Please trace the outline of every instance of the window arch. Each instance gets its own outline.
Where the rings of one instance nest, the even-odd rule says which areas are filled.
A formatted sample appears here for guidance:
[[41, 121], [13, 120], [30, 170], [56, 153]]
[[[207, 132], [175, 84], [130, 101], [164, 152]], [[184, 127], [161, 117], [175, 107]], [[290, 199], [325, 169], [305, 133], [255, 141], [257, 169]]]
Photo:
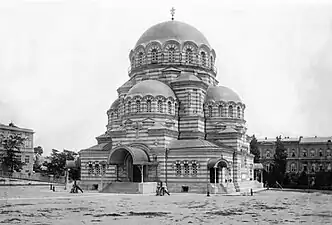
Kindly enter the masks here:
[[151, 54], [151, 62], [153, 63], [157, 63], [158, 61], [158, 50], [156, 49], [152, 49]]
[[237, 108], [237, 118], [241, 118], [241, 109], [239, 105]]
[[141, 111], [141, 103], [138, 99], [136, 102], [136, 111], [137, 113]]
[[168, 50], [168, 61], [170, 62], [174, 62], [175, 60], [175, 48], [174, 47], [170, 47]]
[[223, 117], [223, 106], [221, 105], [219, 105], [218, 108], [219, 117]]
[[172, 114], [172, 104], [169, 100], [168, 105], [168, 114]]
[[139, 52], [138, 57], [138, 66], [142, 65], [143, 63], [143, 56], [144, 56], [143, 52]]
[[208, 117], [212, 117], [212, 106], [210, 106], [212, 105], [208, 106]]
[[162, 101], [160, 100], [158, 100], [157, 106], [159, 114], [160, 113], [164, 112], [163, 111], [162, 106]]
[[228, 116], [232, 118], [233, 116], [233, 107], [231, 104], [228, 108]]
[[128, 113], [131, 113], [131, 102], [130, 100], [127, 104], [127, 109]]
[[151, 100], [149, 100], [151, 99], [147, 100], [147, 112], [151, 112]]
[[186, 58], [185, 59], [186, 63], [193, 63], [193, 53], [192, 49], [188, 48], [186, 50], [186, 56], [185, 54]]
[[201, 62], [203, 66], [206, 66], [206, 53], [205, 52], [201, 52]]

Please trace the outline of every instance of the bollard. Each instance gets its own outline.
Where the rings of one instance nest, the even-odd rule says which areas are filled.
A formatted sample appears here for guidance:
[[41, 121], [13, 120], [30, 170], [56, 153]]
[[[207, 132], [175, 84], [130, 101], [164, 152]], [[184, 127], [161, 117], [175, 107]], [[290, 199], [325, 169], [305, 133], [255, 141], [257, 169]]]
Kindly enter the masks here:
[[207, 193], [207, 197], [210, 197], [210, 193], [208, 189]]
[[50, 190], [52, 190], [52, 184], [50, 184]]
[[253, 196], [253, 189], [250, 189], [251, 196]]
[[53, 186], [53, 192], [55, 192], [55, 186]]

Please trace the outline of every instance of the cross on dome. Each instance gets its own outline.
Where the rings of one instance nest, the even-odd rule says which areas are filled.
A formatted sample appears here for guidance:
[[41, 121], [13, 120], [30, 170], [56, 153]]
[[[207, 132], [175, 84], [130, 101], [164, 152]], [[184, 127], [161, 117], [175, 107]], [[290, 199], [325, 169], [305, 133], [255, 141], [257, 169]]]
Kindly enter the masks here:
[[175, 8], [173, 6], [170, 11], [171, 13], [172, 18], [170, 19], [174, 20], [175, 10]]

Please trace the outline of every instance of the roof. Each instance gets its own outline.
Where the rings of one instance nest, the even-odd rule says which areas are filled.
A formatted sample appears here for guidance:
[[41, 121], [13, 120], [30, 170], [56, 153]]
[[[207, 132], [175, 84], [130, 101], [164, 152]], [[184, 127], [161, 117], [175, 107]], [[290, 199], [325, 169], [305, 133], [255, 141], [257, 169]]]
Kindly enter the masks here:
[[182, 43], [186, 41], [192, 41], [198, 45], [204, 44], [210, 47], [209, 43], [205, 37], [199, 30], [192, 26], [188, 24], [182, 22], [171, 20], [173, 21], [168, 21], [157, 24], [151, 27], [143, 33], [135, 45], [137, 46], [141, 44], [147, 45], [150, 41], [158, 41], [163, 43], [169, 40], [176, 40]]
[[[149, 160], [148, 156], [145, 151], [141, 149], [136, 147], [126, 146], [118, 146], [111, 151], [110, 156], [108, 160], [108, 164], [113, 164], [111, 165], [118, 164], [122, 164], [127, 153], [128, 152], [130, 153], [133, 159], [133, 165], [139, 165], [148, 164]], [[128, 151], [123, 151], [126, 150]]]
[[112, 109], [113, 108], [117, 108], [119, 106], [120, 102], [119, 98], [118, 100], [117, 98], [112, 104], [110, 108]]
[[133, 86], [129, 91], [127, 95], [128, 96], [143, 95], [141, 96], [149, 95], [156, 96], [160, 95], [166, 97], [173, 97], [174, 99], [176, 98], [174, 93], [170, 87], [164, 83], [160, 81], [156, 80], [146, 80], [142, 81]]
[[232, 101], [236, 103], [241, 102], [242, 102], [240, 98], [237, 93], [234, 92], [234, 91], [227, 87], [223, 86], [210, 86], [207, 91], [206, 97], [205, 101], [211, 101], [211, 100], [216, 102], [219, 101], [223, 101], [227, 102]]
[[101, 150], [109, 150], [108, 146], [106, 145], [111, 144], [113, 143], [100, 143], [102, 144], [95, 145], [89, 148], [81, 150], [80, 152], [83, 152], [93, 150], [98, 150], [96, 151]]
[[301, 139], [300, 143], [302, 144], [306, 143], [304, 144], [309, 143], [323, 143], [330, 142], [332, 141], [332, 137], [320, 137], [314, 136], [316, 137], [305, 137], [301, 138]]
[[169, 149], [173, 149], [190, 148], [219, 148], [217, 145], [208, 141], [200, 139], [192, 139], [188, 140], [173, 140], [168, 146]]
[[228, 167], [230, 166], [228, 162], [224, 159], [220, 158], [212, 158], [214, 159], [210, 159], [207, 164], [207, 166], [209, 169], [212, 168], [218, 168], [219, 166], [224, 167]]
[[23, 132], [34, 133], [32, 129], [22, 128], [21, 128], [17, 126], [12, 123], [9, 125], [5, 125], [0, 123], [0, 131], [1, 129], [6, 130], [14, 131]]
[[182, 75], [182, 72], [180, 76], [173, 81], [172, 80], [172, 84], [173, 82], [188, 81], [202, 81], [199, 78], [191, 73], [187, 72], [183, 73]]

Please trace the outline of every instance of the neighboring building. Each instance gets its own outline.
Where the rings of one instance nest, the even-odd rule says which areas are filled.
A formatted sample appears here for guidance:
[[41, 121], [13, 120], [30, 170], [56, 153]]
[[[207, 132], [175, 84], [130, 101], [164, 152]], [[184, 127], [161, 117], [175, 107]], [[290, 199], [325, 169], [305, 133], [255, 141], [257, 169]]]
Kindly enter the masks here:
[[[331, 171], [332, 159], [332, 142], [331, 144], [332, 137], [319, 137], [309, 137], [289, 138], [291, 137], [282, 138], [282, 142], [287, 150], [288, 157], [287, 158], [287, 171], [295, 173], [305, 171], [308, 173], [314, 173], [320, 171]], [[275, 152], [275, 147], [276, 138], [264, 138], [262, 139], [258, 139], [259, 148], [261, 157], [261, 162], [263, 165], [265, 170], [269, 171], [271, 167], [271, 163], [273, 160], [273, 156]]]
[[[5, 137], [6, 137], [11, 134], [20, 134], [21, 136], [26, 138], [26, 139], [23, 146], [21, 147], [20, 151], [21, 151], [20, 155], [17, 156], [20, 157], [21, 161], [25, 163], [21, 171], [21, 173], [26, 174], [32, 173], [33, 171], [34, 156], [33, 143], [33, 136], [34, 132], [30, 129], [22, 128], [15, 126], [12, 122], [8, 125], [0, 124], [0, 134], [1, 134]], [[6, 152], [4, 150], [0, 142], [0, 160]], [[2, 166], [0, 166], [0, 170], [2, 170]]]
[[96, 187], [101, 184], [102, 179], [104, 190], [115, 191], [116, 187], [124, 193], [127, 183], [143, 182], [140, 187], [153, 189], [149, 184], [155, 186], [156, 181], [166, 182], [170, 191], [175, 192], [187, 191], [192, 192], [206, 192], [208, 187], [210, 191], [220, 193], [247, 190], [257, 184], [253, 179], [253, 156], [249, 152], [249, 144], [246, 134], [246, 122], [244, 118], [245, 105], [237, 94], [228, 87], [218, 86], [217, 73], [215, 66], [216, 53], [202, 33], [195, 28], [185, 23], [172, 20], [157, 24], [145, 31], [129, 54], [129, 59], [131, 64], [128, 74], [130, 79], [117, 89], [118, 97], [107, 112], [108, 120], [107, 129], [105, 133], [97, 137], [98, 145], [80, 151], [81, 169], [81, 185], [86, 188]]

